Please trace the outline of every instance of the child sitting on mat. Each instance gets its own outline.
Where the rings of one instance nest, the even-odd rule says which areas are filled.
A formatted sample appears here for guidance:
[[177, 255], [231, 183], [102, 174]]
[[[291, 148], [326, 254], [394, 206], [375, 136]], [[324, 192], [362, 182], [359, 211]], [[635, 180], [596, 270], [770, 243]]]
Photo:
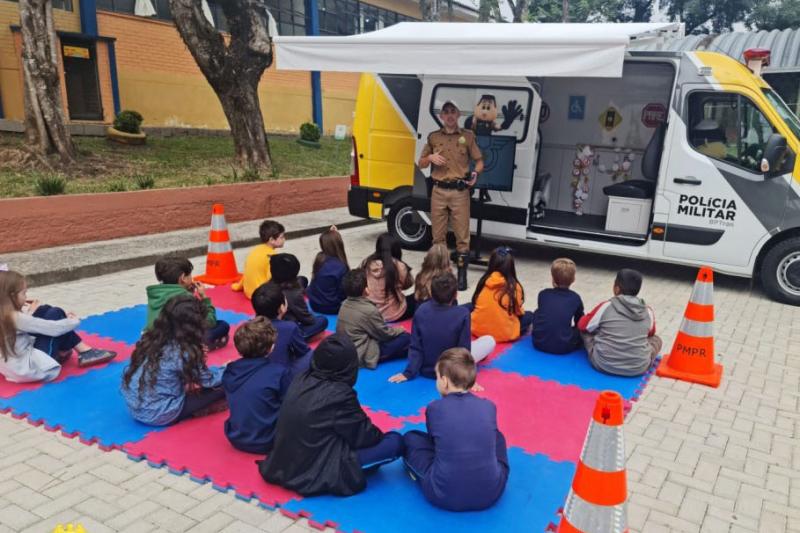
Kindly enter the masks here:
[[365, 272], [361, 269], [352, 269], [343, 278], [343, 288], [347, 298], [341, 307], [337, 323], [337, 333], [347, 335], [355, 345], [360, 366], [372, 369], [376, 368], [379, 362], [407, 357], [410, 336], [402, 327], [392, 327], [387, 325], [377, 307], [369, 298], [370, 293]]
[[471, 332], [470, 313], [466, 307], [453, 305], [457, 295], [457, 279], [452, 273], [446, 272], [435, 276], [430, 283], [432, 299], [425, 302], [416, 310], [412, 325], [411, 341], [406, 369], [401, 373], [389, 377], [390, 382], [399, 383], [415, 378], [418, 374], [430, 378], [435, 378], [435, 365], [441, 353], [450, 348], [459, 347], [470, 350], [476, 363], [488, 356], [495, 349], [495, 341], [491, 336], [487, 335], [472, 341]]
[[328, 325], [328, 318], [311, 313], [305, 300], [305, 291], [298, 278], [300, 264], [297, 258], [291, 254], [281, 253], [272, 256], [270, 261], [272, 276], [270, 283], [277, 284], [282, 290], [287, 302], [287, 310], [282, 320], [292, 321], [297, 323], [304, 338], [309, 339], [324, 331]]
[[403, 437], [397, 432], [384, 433], [373, 424], [362, 408], [354, 389], [358, 374], [358, 358], [354, 344], [346, 335], [334, 334], [321, 342], [314, 353], [310, 369], [294, 379], [289, 388], [279, 414], [272, 452], [259, 465], [259, 472], [266, 481], [297, 492], [305, 496], [325, 493], [343, 496], [353, 495], [364, 490], [366, 483], [365, 474], [402, 456], [403, 450]]
[[291, 369], [292, 375], [296, 375], [306, 370], [309, 366], [311, 358], [311, 349], [307, 344], [298, 326], [295, 322], [284, 319], [287, 309], [286, 299], [282, 290], [279, 286], [273, 283], [266, 283], [260, 287], [253, 293], [252, 304], [256, 315], [268, 318], [277, 332], [277, 338], [270, 359]]
[[224, 426], [226, 437], [235, 448], [250, 453], [266, 454], [271, 450], [278, 414], [282, 401], [291, 379], [289, 370], [283, 365], [273, 362], [270, 357], [277, 335], [276, 330], [266, 317], [256, 317], [240, 326], [234, 336], [235, 346], [242, 358], [227, 365], [222, 378], [222, 382], [230, 412]]
[[566, 354], [579, 348], [582, 344], [581, 336], [577, 329], [578, 322], [584, 314], [584, 308], [580, 296], [569, 288], [575, 282], [576, 266], [572, 259], [558, 258], [551, 265], [552, 288], [541, 290], [538, 296], [538, 308], [534, 313], [532, 337], [533, 346], [540, 351], [555, 354]]
[[448, 248], [443, 244], [439, 243], [433, 245], [424, 257], [421, 269], [415, 279], [415, 291], [414, 296], [417, 307], [431, 298], [431, 285], [433, 278], [439, 274], [448, 273], [452, 273], [452, 268]]
[[190, 417], [208, 413], [209, 407], [225, 397], [221, 386], [222, 368], [208, 368], [206, 364], [206, 353], [203, 345], [207, 311], [203, 302], [189, 295], [180, 295], [172, 298], [166, 303], [150, 329], [146, 330], [136, 345], [129, 364], [123, 374], [121, 391], [133, 418], [142, 423], [155, 426], [165, 426]]
[[84, 342], [74, 331], [81, 322], [74, 314], [65, 312], [59, 308], [41, 304], [36, 300], [27, 300], [27, 284], [24, 276], [15, 271], [0, 271], [0, 372], [8, 381], [21, 383], [53, 380], [59, 375], [62, 364], [68, 360], [74, 349], [78, 354], [78, 365], [82, 367], [105, 362], [114, 358], [117, 354], [111, 351], [95, 349]]
[[650, 366], [662, 347], [662, 340], [656, 334], [655, 316], [652, 310], [638, 295], [643, 281], [641, 273], [632, 269], [622, 269], [617, 274], [613, 287], [614, 297], [598, 305], [590, 312], [579, 320], [578, 326], [592, 366], [596, 369], [609, 374], [624, 376], [636, 376], [644, 374]]
[[343, 301], [346, 297], [341, 286], [343, 277], [349, 271], [349, 266], [342, 237], [335, 226], [331, 226], [331, 228], [320, 235], [319, 242], [321, 250], [315, 258], [312, 269], [312, 278], [307, 290], [307, 294], [310, 308], [317, 313], [332, 314], [337, 314]]
[[207, 327], [204, 340], [210, 350], [218, 349], [227, 345], [230, 326], [227, 322], [217, 319], [216, 312], [201, 283], [194, 281], [192, 277], [193, 265], [189, 259], [181, 257], [172, 257], [168, 256], [158, 260], [155, 265], [155, 275], [160, 284], [147, 286], [146, 291], [148, 300], [146, 329], [152, 327], [154, 321], [168, 300], [177, 295], [189, 294], [204, 302], [207, 310], [206, 323]]
[[406, 296], [402, 291], [411, 287], [414, 282], [411, 272], [411, 268], [402, 260], [402, 249], [399, 242], [387, 232], [378, 236], [375, 252], [364, 260], [361, 267], [366, 272], [369, 291], [369, 298], [378, 308], [386, 322], [392, 322], [404, 320], [413, 316], [415, 302], [413, 294]]
[[472, 310], [471, 317], [473, 334], [479, 336], [490, 334], [499, 342], [507, 342], [515, 340], [529, 331], [533, 321], [533, 314], [523, 309], [524, 297], [524, 289], [517, 279], [514, 260], [511, 249], [504, 245], [495, 249], [490, 256], [487, 271], [479, 280], [472, 298]]
[[275, 220], [264, 220], [259, 227], [259, 235], [261, 243], [253, 248], [247, 256], [242, 280], [231, 285], [233, 291], [244, 291], [245, 296], [250, 299], [255, 290], [271, 279], [270, 257], [277, 253], [277, 249], [282, 248], [285, 244], [286, 239], [284, 226]]
[[428, 433], [412, 430], [404, 434], [405, 450], [404, 461], [411, 475], [419, 484], [426, 499], [434, 505], [452, 511], [465, 511], [486, 509], [494, 504], [503, 493], [509, 473], [509, 465], [505, 439], [497, 426], [495, 405], [491, 401], [474, 396], [469, 390], [475, 383], [477, 365], [467, 349], [453, 348], [442, 353], [436, 365], [436, 386], [442, 398], [431, 402], [426, 408], [426, 422]]

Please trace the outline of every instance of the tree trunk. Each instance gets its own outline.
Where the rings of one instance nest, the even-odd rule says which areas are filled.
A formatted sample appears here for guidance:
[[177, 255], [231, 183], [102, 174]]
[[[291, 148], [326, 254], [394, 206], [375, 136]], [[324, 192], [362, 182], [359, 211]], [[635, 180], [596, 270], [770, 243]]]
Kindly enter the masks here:
[[244, 83], [238, 83], [238, 80], [232, 80], [230, 87], [218, 93], [224, 112], [229, 123], [234, 141], [236, 157], [240, 165], [252, 168], [268, 168], [271, 164], [257, 90], [257, 82], [254, 86]]
[[22, 41], [22, 59], [24, 86], [25, 132], [29, 149], [43, 158], [55, 153], [64, 164], [75, 160], [75, 149], [67, 127], [61, 95], [61, 86], [58, 68], [58, 44], [54, 27], [51, 4], [49, 0], [20, 0], [19, 5]]
[[513, 0], [507, 0], [508, 5], [512, 11], [513, 17], [513, 22], [523, 22], [523, 17], [528, 8], [528, 4], [527, 0], [516, 0], [516, 2]]
[[261, 0], [229, 0], [219, 3], [228, 22], [230, 38], [226, 43], [221, 35], [204, 16], [200, 0], [169, 0], [170, 9], [177, 28], [199, 67], [219, 99], [229, 124], [234, 142], [237, 161], [242, 166], [257, 169], [270, 167], [271, 163], [257, 89], [261, 77], [272, 61], [272, 44], [268, 29], [269, 16], [265, 3]]
[[562, 22], [566, 23], [569, 22], [569, 0], [562, 0]]

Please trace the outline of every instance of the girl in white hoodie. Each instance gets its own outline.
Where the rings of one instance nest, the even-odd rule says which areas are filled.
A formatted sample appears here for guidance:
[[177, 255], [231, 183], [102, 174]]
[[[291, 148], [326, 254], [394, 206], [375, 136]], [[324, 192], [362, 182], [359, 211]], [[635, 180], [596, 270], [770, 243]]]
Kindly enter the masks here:
[[78, 361], [80, 366], [102, 363], [114, 358], [117, 354], [111, 351], [95, 349], [84, 343], [74, 331], [81, 321], [74, 315], [66, 313], [59, 308], [41, 304], [27, 299], [27, 284], [23, 275], [13, 271], [0, 271], [0, 372], [8, 381], [21, 382], [51, 381], [58, 376], [62, 365], [70, 356], [73, 350], [78, 351]]

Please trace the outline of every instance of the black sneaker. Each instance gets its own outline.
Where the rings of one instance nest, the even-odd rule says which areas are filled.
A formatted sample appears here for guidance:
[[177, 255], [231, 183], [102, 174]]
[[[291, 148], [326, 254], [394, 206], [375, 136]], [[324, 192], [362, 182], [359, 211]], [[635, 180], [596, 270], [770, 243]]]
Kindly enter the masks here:
[[78, 354], [78, 366], [83, 367], [105, 363], [113, 359], [117, 356], [117, 353], [112, 351], [93, 348]]
[[207, 346], [209, 351], [214, 351], [223, 348], [227, 345], [229, 341], [229, 337], [226, 335], [210, 342]]

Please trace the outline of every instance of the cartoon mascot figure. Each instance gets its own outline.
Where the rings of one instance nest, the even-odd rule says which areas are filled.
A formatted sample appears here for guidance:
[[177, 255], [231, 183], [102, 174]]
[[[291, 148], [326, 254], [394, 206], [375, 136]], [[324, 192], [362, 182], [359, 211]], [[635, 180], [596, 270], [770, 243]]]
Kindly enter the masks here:
[[471, 129], [478, 136], [486, 136], [491, 135], [495, 132], [508, 129], [515, 120], [523, 116], [523, 111], [522, 106], [518, 104], [516, 100], [510, 100], [502, 109], [504, 121], [499, 125], [495, 122], [498, 116], [498, 110], [495, 96], [490, 94], [485, 94], [481, 96], [474, 109], [474, 114], [466, 119], [464, 126], [465, 129]]

